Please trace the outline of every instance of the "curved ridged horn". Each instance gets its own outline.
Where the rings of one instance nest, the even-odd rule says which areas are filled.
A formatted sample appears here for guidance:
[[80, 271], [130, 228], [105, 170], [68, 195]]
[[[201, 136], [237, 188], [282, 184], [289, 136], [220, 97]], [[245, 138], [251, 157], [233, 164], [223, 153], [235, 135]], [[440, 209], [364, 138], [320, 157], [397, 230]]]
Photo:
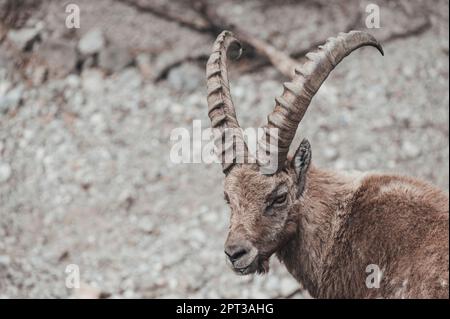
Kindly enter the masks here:
[[311, 52], [306, 55], [307, 61], [301, 66], [296, 68], [292, 81], [283, 84], [284, 91], [281, 96], [276, 98], [276, 104], [274, 110], [268, 115], [267, 124], [263, 127], [265, 131], [265, 135], [259, 144], [258, 149], [259, 153], [268, 151], [268, 147], [273, 143], [274, 138], [270, 139], [274, 132], [268, 129], [278, 129], [277, 147], [273, 147], [269, 150], [277, 149], [278, 162], [277, 163], [277, 172], [284, 167], [289, 148], [291, 143], [295, 135], [298, 125], [302, 119], [313, 97], [332, 70], [338, 65], [341, 60], [355, 50], [363, 46], [371, 46], [375, 47], [384, 55], [383, 49], [376, 39], [370, 34], [360, 31], [352, 31], [348, 33], [341, 33], [335, 38], [329, 38], [324, 45], [319, 46], [318, 50]]
[[[233, 59], [238, 59], [242, 51], [240, 42], [228, 31], [223, 31], [217, 38], [213, 46], [212, 52], [206, 65], [208, 114], [211, 121], [212, 129], [219, 128], [221, 133], [220, 140], [222, 144], [221, 151], [222, 154], [218, 154], [221, 158], [224, 173], [226, 173], [236, 161], [237, 158], [244, 158], [247, 148], [240, 132], [239, 126], [231, 96], [227, 72], [227, 58], [237, 50], [238, 54]], [[232, 143], [224, 144], [223, 142], [225, 129], [232, 129], [233, 138]]]

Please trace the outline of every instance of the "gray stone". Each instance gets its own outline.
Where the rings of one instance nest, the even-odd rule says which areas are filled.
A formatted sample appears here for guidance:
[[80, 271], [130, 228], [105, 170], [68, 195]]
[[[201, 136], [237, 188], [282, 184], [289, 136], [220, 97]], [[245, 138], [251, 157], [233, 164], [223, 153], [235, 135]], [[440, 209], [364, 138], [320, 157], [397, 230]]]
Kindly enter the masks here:
[[415, 158], [421, 154], [421, 152], [420, 148], [416, 145], [408, 141], [405, 141], [402, 145], [401, 150], [402, 148], [402, 154], [407, 158]]
[[103, 69], [110, 72], [117, 72], [121, 70], [132, 63], [133, 59], [128, 49], [124, 47], [114, 46], [109, 46], [101, 51], [98, 58], [98, 65]]
[[155, 229], [155, 224], [149, 219], [144, 219], [140, 221], [138, 225], [140, 230], [144, 232], [145, 233], [152, 233]]
[[10, 264], [10, 260], [11, 261], [9, 256], [7, 255], [0, 255], [0, 266], [7, 266]]
[[42, 84], [45, 80], [47, 76], [48, 72], [48, 69], [44, 66], [39, 66], [33, 71], [32, 76], [32, 81], [33, 85], [37, 86]]
[[144, 78], [151, 78], [152, 74], [152, 70], [151, 63], [150, 55], [145, 53], [142, 53], [136, 56], [136, 64], [139, 70]]
[[78, 44], [78, 49], [82, 55], [91, 55], [97, 53], [101, 51], [105, 45], [105, 39], [101, 30], [97, 28], [89, 31], [81, 38]]
[[327, 147], [323, 149], [323, 154], [326, 159], [330, 160], [334, 160], [338, 158], [339, 154], [339, 153], [335, 148], [331, 147]]
[[7, 163], [1, 163], [0, 161], [0, 183], [3, 183], [8, 181], [11, 176], [12, 172], [12, 170], [9, 164]]
[[142, 79], [141, 75], [136, 68], [131, 67], [127, 67], [122, 71], [117, 74], [117, 76], [116, 87], [117, 91], [124, 90], [134, 90], [138, 88], [142, 85]]
[[10, 99], [7, 98], [7, 96], [0, 96], [0, 114], [5, 113], [7, 113], [10, 108], [11, 104], [12, 104], [10, 100]]
[[92, 68], [95, 66], [95, 60], [94, 56], [89, 56], [85, 58], [82, 64], [82, 68], [83, 70], [87, 69]]
[[37, 54], [39, 58], [43, 60], [48, 68], [50, 77], [63, 77], [67, 75], [75, 69], [77, 61], [77, 57], [75, 45], [70, 43], [70, 42], [59, 39], [49, 39], [43, 43], [37, 50]]
[[103, 92], [104, 88], [103, 81], [104, 81], [103, 77], [103, 73], [99, 70], [93, 69], [87, 69], [89, 70], [84, 70], [81, 76], [82, 80], [82, 86], [83, 90], [89, 94], [98, 94]]
[[14, 43], [20, 50], [24, 50], [30, 47], [33, 43], [33, 42], [39, 38], [39, 35], [42, 29], [42, 25], [38, 24], [37, 26], [33, 28], [13, 29], [8, 32], [8, 39]]
[[16, 87], [8, 91], [4, 96], [0, 96], [0, 113], [6, 113], [10, 110], [16, 108], [19, 104], [22, 98], [23, 91], [23, 87], [19, 85], [19, 86]]
[[71, 88], [79, 88], [81, 81], [79, 76], [75, 74], [72, 74], [67, 77], [66, 77], [65, 81], [67, 86]]

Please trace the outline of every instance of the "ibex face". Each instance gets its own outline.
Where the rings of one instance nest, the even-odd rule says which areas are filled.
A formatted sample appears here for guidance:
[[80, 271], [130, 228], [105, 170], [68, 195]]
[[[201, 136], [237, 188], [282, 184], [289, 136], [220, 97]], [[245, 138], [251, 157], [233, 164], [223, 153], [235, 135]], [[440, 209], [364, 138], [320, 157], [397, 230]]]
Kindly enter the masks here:
[[[346, 56], [354, 50], [362, 46], [368, 45], [376, 47], [383, 54], [381, 47], [373, 37], [363, 32], [353, 31], [329, 40], [315, 52], [307, 54], [307, 63], [295, 69], [295, 74], [291, 82], [285, 83], [283, 94], [276, 99], [276, 105], [273, 112], [269, 114], [267, 124], [263, 127], [265, 135], [258, 145], [258, 152], [264, 152], [269, 149], [264, 141], [272, 141], [273, 129], [278, 129], [276, 152], [278, 159], [278, 168], [269, 175], [262, 174], [262, 166], [257, 160], [255, 164], [243, 163], [239, 160], [247, 158], [248, 150], [242, 135], [236, 134], [231, 146], [220, 154], [225, 175], [225, 198], [231, 209], [231, 222], [229, 234], [225, 246], [225, 253], [235, 272], [241, 274], [268, 271], [268, 258], [297, 232], [298, 201], [304, 190], [307, 172], [311, 158], [311, 149], [308, 141], [304, 139], [291, 161], [286, 158], [298, 125], [307, 109], [312, 98], [333, 68]], [[212, 127], [218, 129], [223, 133], [230, 129], [240, 129], [230, 92], [226, 67], [228, 49], [241, 46], [229, 31], [224, 31], [218, 37], [213, 47], [213, 51], [207, 64], [208, 106]], [[233, 156], [231, 162], [229, 154], [224, 154], [231, 151]]]
[[292, 191], [294, 184], [289, 173], [284, 172], [273, 176], [267, 176], [260, 174], [258, 170], [246, 166], [235, 168], [225, 179], [225, 198], [231, 209], [231, 217], [229, 233], [225, 245], [225, 253], [230, 264], [235, 272], [239, 274], [248, 274], [256, 271], [262, 273], [268, 271], [268, 258], [275, 252], [282, 242], [296, 231], [295, 225], [289, 217], [296, 199]]
[[302, 192], [307, 169], [311, 158], [309, 143], [305, 140], [299, 148], [293, 160], [281, 171], [273, 175], [263, 175], [258, 167], [247, 164], [236, 166], [226, 175], [224, 196], [231, 209], [231, 218], [229, 232], [225, 245], [225, 253], [230, 265], [235, 272], [243, 275], [255, 272], [263, 273], [268, 271], [268, 261], [271, 255], [276, 251], [297, 232], [297, 225], [295, 217], [297, 216], [297, 200]]

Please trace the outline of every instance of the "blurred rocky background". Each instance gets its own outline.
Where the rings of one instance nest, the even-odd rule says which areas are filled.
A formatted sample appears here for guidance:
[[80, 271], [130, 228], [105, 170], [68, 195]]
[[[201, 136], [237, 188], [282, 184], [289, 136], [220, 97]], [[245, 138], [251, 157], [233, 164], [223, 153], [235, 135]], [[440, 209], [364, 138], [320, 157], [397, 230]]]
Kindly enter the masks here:
[[[105, 0], [91, 1], [29, 0], [0, 0], [0, 298], [84, 297], [105, 298], [157, 297], [226, 298], [304, 298], [308, 296], [273, 257], [268, 276], [237, 277], [225, 266], [223, 243], [227, 232], [228, 210], [223, 200], [221, 167], [216, 164], [174, 164], [169, 159], [171, 130], [178, 127], [191, 128], [193, 119], [201, 119], [204, 127], [208, 126], [204, 66], [214, 40], [223, 22], [230, 27], [237, 26], [300, 59], [307, 50], [342, 31], [364, 29], [368, 1], [281, 0], [221, 1]], [[449, 55], [448, 1], [376, 1], [381, 11], [381, 28], [367, 30], [376, 36], [384, 46], [386, 56], [382, 57], [370, 48], [363, 48], [341, 63], [317, 94], [298, 132], [299, 137], [306, 137], [312, 142], [314, 163], [327, 168], [369, 170], [407, 174], [429, 181], [446, 190], [449, 186]], [[242, 126], [262, 125], [285, 79], [248, 45], [240, 62], [234, 63], [231, 72], [232, 92]], [[82, 289], [66, 289], [66, 267], [70, 264], [79, 265]], [[66, 6], [71, 2], [80, 7], [80, 29], [66, 28]], [[221, 18], [211, 21], [208, 11]]]

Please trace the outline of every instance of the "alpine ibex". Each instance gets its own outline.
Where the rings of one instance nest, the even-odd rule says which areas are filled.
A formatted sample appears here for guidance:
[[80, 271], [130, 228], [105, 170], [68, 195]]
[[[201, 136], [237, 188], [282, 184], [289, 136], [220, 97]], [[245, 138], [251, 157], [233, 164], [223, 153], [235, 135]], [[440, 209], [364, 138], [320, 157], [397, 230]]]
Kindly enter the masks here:
[[[448, 298], [449, 262], [449, 203], [447, 194], [431, 185], [413, 178], [392, 175], [336, 172], [317, 168], [311, 162], [311, 148], [308, 140], [303, 140], [293, 156], [288, 158], [288, 151], [298, 126], [314, 95], [332, 70], [344, 57], [361, 46], [373, 46], [383, 54], [381, 46], [373, 36], [361, 31], [353, 31], [330, 39], [316, 51], [306, 55], [306, 62], [293, 70], [291, 82], [285, 83], [282, 95], [276, 99], [276, 105], [263, 129], [267, 132], [272, 128], [278, 128], [278, 169], [272, 174], [262, 174], [259, 162], [224, 161], [223, 153], [221, 158], [225, 175], [225, 199], [231, 209], [231, 219], [225, 250], [229, 264], [237, 274], [265, 273], [269, 268], [269, 258], [274, 254], [284, 263], [288, 271], [316, 298]], [[213, 127], [223, 132], [230, 128], [239, 128], [229, 88], [226, 63], [230, 47], [240, 48], [240, 44], [231, 32], [225, 31], [218, 36], [206, 68], [209, 116]], [[368, 287], [366, 268], [373, 264], [381, 270], [379, 288]], [[244, 140], [236, 137], [233, 148], [240, 146], [248, 153]], [[270, 59], [277, 56], [278, 52], [267, 52]], [[291, 61], [285, 61], [284, 67], [292, 65]]]

